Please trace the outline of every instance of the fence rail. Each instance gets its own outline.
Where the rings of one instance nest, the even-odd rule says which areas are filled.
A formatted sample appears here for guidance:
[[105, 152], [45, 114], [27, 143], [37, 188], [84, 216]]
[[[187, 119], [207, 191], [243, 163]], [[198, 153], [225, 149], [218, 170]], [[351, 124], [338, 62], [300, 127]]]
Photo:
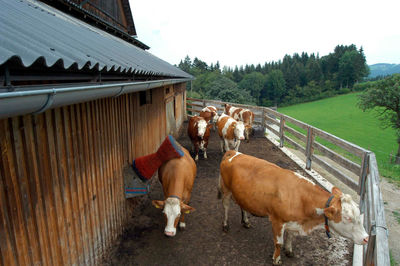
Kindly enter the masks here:
[[[381, 192], [379, 188], [379, 173], [376, 158], [374, 153], [322, 130], [266, 107], [253, 106], [203, 99], [187, 98], [187, 111], [191, 114], [195, 114], [200, 113], [201, 109], [206, 106], [211, 105], [215, 106], [219, 111], [223, 111], [226, 103], [239, 107], [250, 109], [255, 115], [255, 124], [260, 125], [280, 138], [280, 147], [284, 147], [285, 141], [304, 153], [306, 157], [306, 168], [310, 170], [313, 162], [318, 164], [353, 190], [360, 196], [360, 209], [364, 216], [364, 226], [370, 234], [370, 240], [367, 246], [363, 248], [363, 265], [390, 265], [389, 249], [388, 242], [388, 232], [385, 219], [383, 202]], [[316, 136], [344, 150], [360, 160], [361, 164], [356, 163], [320, 143], [316, 141]], [[290, 123], [306, 131], [305, 135], [286, 123]], [[343, 169], [345, 169], [355, 174], [359, 178], [353, 178], [348, 176]], [[341, 167], [336, 167], [324, 158], [329, 158]], [[322, 156], [315, 154], [313, 150], [317, 150]]]

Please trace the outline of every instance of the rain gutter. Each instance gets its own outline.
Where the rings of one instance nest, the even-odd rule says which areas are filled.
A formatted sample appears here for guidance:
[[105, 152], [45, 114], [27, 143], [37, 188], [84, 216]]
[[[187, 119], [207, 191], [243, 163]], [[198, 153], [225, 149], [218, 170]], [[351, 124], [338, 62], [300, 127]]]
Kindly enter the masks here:
[[0, 119], [27, 114], [37, 114], [53, 108], [109, 97], [117, 97], [123, 94], [144, 91], [150, 89], [190, 81], [194, 78], [182, 78], [180, 79], [171, 79], [148, 81], [138, 81], [132, 82], [97, 85], [77, 86], [39, 89], [23, 91], [16, 91], [0, 93]]

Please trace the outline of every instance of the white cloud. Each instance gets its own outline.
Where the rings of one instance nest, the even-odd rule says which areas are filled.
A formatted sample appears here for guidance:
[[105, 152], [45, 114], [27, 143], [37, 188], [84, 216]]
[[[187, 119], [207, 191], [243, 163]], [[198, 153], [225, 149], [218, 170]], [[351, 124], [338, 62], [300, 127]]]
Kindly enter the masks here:
[[238, 65], [265, 63], [282, 59], [284, 55], [303, 52], [318, 53], [322, 56], [332, 52], [335, 46], [339, 44], [355, 44], [358, 48], [363, 47], [368, 64], [381, 63], [400, 63], [400, 35], [398, 29], [398, 10], [400, 10], [400, 1], [396, 0], [363, 1], [359, 0], [338, 0], [334, 1], [308, 0], [301, 1], [293, 0], [278, 1], [264, 0], [231, 1], [223, 0], [205, 0], [201, 1], [183, 0], [158, 1], [154, 0], [139, 1], [135, 0], [130, 0], [131, 8], [139, 39], [151, 47], [149, 52], [173, 64], [177, 64], [188, 54], [192, 59], [196, 57], [210, 64], [219, 60], [221, 65], [233, 66]]

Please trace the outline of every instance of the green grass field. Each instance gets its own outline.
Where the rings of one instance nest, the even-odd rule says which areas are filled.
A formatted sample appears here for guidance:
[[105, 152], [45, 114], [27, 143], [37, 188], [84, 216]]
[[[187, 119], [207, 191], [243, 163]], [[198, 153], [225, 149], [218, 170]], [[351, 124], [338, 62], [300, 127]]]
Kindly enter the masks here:
[[381, 129], [380, 122], [376, 116], [376, 111], [364, 112], [357, 107], [358, 97], [359, 93], [350, 93], [352, 94], [343, 95], [317, 101], [313, 102], [295, 105], [278, 109], [278, 111], [292, 117], [323, 130], [374, 152], [377, 158], [380, 175], [399, 181], [400, 181], [400, 166], [389, 163], [390, 153], [396, 154], [398, 148], [394, 130], [390, 128]]

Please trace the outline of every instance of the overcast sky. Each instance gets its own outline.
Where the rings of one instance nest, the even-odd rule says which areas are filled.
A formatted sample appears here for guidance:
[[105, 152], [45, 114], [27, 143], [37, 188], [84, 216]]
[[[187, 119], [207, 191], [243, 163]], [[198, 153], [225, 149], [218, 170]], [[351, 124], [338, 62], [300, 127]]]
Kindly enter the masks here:
[[209, 64], [219, 61], [221, 66], [229, 66], [264, 63], [282, 59], [284, 55], [304, 52], [318, 54], [323, 57], [333, 51], [335, 46], [339, 44], [346, 45], [355, 44], [358, 48], [363, 47], [368, 64], [383, 63], [400, 63], [400, 0], [288, 0], [229, 0], [129, 0], [139, 40], [151, 47], [149, 52], [172, 64], [177, 64], [188, 54], [192, 60], [197, 57]]

